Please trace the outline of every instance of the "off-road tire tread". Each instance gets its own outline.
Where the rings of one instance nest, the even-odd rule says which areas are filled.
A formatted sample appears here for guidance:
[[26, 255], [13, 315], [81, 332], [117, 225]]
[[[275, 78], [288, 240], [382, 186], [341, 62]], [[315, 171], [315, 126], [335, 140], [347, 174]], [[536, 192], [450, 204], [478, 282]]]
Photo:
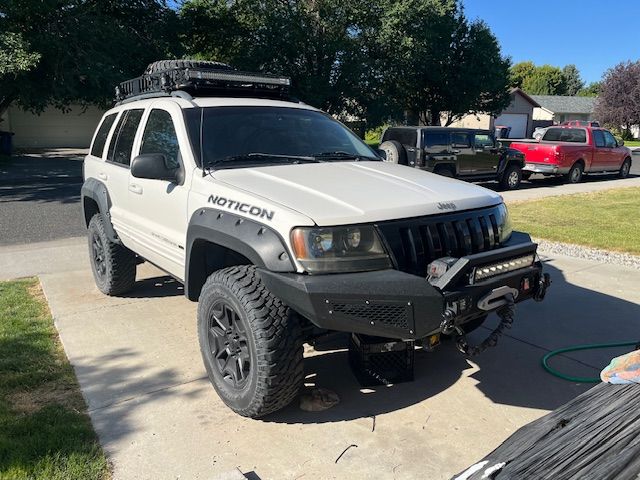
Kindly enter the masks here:
[[[209, 277], [203, 286], [200, 299], [205, 295], [213, 284], [220, 283], [230, 289], [245, 309], [255, 340], [258, 362], [256, 394], [246, 409], [237, 409], [229, 405], [236, 413], [246, 417], [257, 418], [270, 414], [284, 407], [293, 401], [298, 394], [304, 378], [303, 359], [303, 339], [301, 326], [288, 307], [279, 299], [269, 292], [261, 280], [255, 266], [243, 265], [218, 270]], [[204, 314], [199, 308], [198, 317]]]
[[210, 69], [213, 68], [223, 70], [233, 70], [233, 67], [225, 63], [213, 61], [195, 60], [160, 60], [152, 63], [148, 65], [144, 73], [147, 74], [161, 72], [174, 69], [189, 68], [206, 68]]
[[97, 231], [102, 240], [105, 250], [105, 255], [107, 264], [106, 281], [104, 286], [99, 285], [96, 279], [96, 284], [102, 293], [111, 296], [121, 295], [132, 290], [135, 285], [137, 260], [136, 256], [133, 252], [122, 245], [109, 240], [104, 227], [104, 221], [103, 214], [99, 213], [94, 215], [90, 221], [88, 229]]

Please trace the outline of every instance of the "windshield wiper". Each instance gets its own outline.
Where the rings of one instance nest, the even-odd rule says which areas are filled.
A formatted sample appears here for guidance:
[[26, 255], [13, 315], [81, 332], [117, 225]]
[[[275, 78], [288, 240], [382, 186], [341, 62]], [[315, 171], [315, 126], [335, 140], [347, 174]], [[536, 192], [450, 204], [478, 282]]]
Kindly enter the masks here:
[[349, 153], [344, 151], [332, 151], [328, 152], [321, 152], [313, 155], [313, 157], [317, 159], [328, 160], [334, 159], [345, 160], [354, 160], [358, 161], [365, 160], [377, 160], [374, 158], [356, 154]]
[[222, 158], [207, 164], [207, 168], [214, 169], [222, 164], [237, 163], [246, 163], [255, 164], [257, 159], [270, 159], [280, 163], [296, 164], [303, 163], [319, 163], [319, 160], [312, 156], [287, 155], [277, 154], [271, 154], [255, 152], [251, 153], [238, 155], [233, 155]]

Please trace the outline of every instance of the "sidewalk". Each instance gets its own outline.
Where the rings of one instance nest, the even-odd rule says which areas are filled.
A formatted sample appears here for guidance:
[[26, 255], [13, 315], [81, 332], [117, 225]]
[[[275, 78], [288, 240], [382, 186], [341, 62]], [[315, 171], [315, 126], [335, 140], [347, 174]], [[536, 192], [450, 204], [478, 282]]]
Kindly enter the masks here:
[[[259, 479], [338, 478], [445, 479], [487, 453], [519, 427], [553, 409], [590, 387], [553, 378], [540, 368], [540, 357], [549, 350], [573, 344], [634, 339], [640, 330], [640, 272], [567, 257], [548, 258], [547, 269], [555, 281], [545, 303], [529, 303], [518, 308], [514, 327], [497, 347], [468, 362], [447, 342], [433, 353], [417, 352], [415, 381], [390, 387], [360, 389], [348, 367], [345, 350], [331, 345], [306, 353], [307, 382], [336, 391], [342, 402], [323, 414], [302, 412], [295, 403], [281, 412], [259, 421], [238, 417], [223, 405], [206, 379], [197, 345], [195, 317], [196, 304], [185, 300], [180, 285], [146, 264], [140, 268], [138, 288], [127, 298], [110, 298], [99, 293], [94, 286], [86, 254], [85, 238], [54, 243], [17, 247], [0, 247], [0, 271], [3, 277], [39, 274], [69, 360], [74, 366], [94, 424], [115, 469], [114, 479], [210, 479], [237, 467]], [[559, 358], [554, 366], [577, 375], [595, 375], [610, 357], [621, 352], [614, 350]], [[350, 445], [358, 445], [349, 449], [336, 464], [339, 454]], [[476, 337], [488, 334], [483, 328]]]

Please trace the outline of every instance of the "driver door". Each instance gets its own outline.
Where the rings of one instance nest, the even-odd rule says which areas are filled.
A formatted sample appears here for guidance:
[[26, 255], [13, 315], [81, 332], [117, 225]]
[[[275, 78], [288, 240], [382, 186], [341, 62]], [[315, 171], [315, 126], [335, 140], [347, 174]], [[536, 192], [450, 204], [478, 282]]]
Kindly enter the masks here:
[[186, 232], [189, 219], [187, 217], [187, 203], [191, 180], [189, 161], [193, 161], [187, 142], [179, 107], [169, 102], [160, 101], [153, 104], [147, 111], [141, 125], [133, 155], [154, 153], [165, 155], [167, 167], [182, 169], [182, 182], [153, 179], [136, 178], [130, 175], [128, 189], [129, 208], [135, 236], [136, 249], [142, 256], [180, 279], [184, 278]]

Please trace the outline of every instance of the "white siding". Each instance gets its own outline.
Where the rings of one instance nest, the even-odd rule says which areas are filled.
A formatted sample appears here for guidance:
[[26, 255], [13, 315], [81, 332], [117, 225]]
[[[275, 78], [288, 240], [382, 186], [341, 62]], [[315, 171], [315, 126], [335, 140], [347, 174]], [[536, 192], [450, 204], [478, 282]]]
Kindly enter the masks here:
[[84, 113], [82, 107], [73, 104], [66, 113], [51, 107], [46, 109], [42, 114], [37, 115], [14, 106], [10, 107], [8, 111], [8, 120], [2, 123], [0, 128], [14, 132], [13, 143], [15, 148], [88, 148], [97, 125], [104, 111], [95, 107], [88, 107]]

